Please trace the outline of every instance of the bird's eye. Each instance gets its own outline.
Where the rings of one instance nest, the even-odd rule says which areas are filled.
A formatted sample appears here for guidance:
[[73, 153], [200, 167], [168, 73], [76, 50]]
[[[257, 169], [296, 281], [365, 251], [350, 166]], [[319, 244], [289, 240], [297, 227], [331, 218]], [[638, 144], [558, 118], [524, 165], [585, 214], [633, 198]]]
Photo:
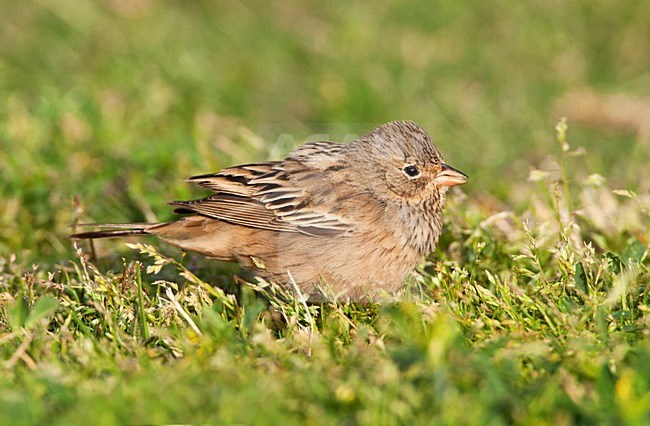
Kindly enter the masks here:
[[406, 175], [408, 177], [411, 179], [417, 178], [421, 175], [421, 171], [414, 165], [407, 165], [402, 168], [402, 170]]

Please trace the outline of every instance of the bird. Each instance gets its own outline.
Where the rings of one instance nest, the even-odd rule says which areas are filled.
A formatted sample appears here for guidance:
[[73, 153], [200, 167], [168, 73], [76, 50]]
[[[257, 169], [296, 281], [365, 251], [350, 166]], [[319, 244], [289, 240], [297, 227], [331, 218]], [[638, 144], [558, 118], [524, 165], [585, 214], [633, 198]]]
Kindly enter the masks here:
[[218, 172], [190, 177], [188, 181], [213, 191], [210, 195], [199, 199], [169, 203], [181, 217], [174, 221], [152, 223], [96, 224], [99, 229], [70, 235], [74, 239], [87, 239], [152, 235], [182, 249], [220, 260], [237, 262], [257, 275], [280, 284], [293, 292], [296, 288], [308, 301], [340, 300], [353, 302], [375, 300], [399, 293], [405, 286], [406, 278], [424, 257], [435, 250], [443, 226], [442, 217], [448, 188], [468, 182], [465, 174], [445, 163], [433, 140], [421, 126], [411, 121], [394, 121], [382, 125], [347, 144], [325, 141], [304, 143], [282, 160], [254, 163], [225, 168]]

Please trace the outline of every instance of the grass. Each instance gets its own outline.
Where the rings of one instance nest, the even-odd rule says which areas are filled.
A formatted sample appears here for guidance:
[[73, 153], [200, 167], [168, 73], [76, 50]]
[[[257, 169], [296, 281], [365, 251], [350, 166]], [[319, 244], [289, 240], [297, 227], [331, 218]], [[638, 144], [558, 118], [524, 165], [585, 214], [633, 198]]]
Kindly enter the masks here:
[[[250, 6], [207, 2], [13, 2], [6, 0], [0, 30], [0, 268], [0, 412], [12, 424], [128, 423], [363, 424], [647, 424], [650, 420], [650, 259], [650, 187], [647, 113], [650, 82], [650, 13], [647, 2], [498, 3], [383, 3], [369, 10], [362, 5], [291, 2]], [[419, 266], [398, 301], [366, 306], [331, 303], [308, 307], [278, 287], [240, 274], [234, 266], [180, 253], [152, 239], [75, 246], [66, 238], [74, 222], [170, 220], [168, 201], [197, 195], [182, 179], [237, 163], [280, 157], [307, 138], [348, 139], [388, 120], [415, 119], [433, 133], [447, 161], [470, 176], [470, 183], [451, 192], [439, 249]]]

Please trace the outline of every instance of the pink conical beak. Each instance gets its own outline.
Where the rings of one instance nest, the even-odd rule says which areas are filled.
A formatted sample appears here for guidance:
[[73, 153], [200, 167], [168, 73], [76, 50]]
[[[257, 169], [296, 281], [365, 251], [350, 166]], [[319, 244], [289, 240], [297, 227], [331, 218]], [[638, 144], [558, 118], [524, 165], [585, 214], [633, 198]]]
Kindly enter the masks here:
[[468, 181], [468, 177], [463, 173], [452, 167], [446, 164], [442, 164], [442, 170], [435, 176], [434, 180], [437, 184], [450, 187], [466, 183]]

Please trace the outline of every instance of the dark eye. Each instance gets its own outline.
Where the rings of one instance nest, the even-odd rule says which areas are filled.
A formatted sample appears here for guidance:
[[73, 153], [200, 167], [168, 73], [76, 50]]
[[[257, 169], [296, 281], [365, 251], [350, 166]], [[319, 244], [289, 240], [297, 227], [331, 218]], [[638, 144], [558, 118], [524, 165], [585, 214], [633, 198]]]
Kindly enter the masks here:
[[415, 178], [419, 177], [421, 173], [419, 169], [414, 165], [405, 165], [402, 170], [409, 178]]

